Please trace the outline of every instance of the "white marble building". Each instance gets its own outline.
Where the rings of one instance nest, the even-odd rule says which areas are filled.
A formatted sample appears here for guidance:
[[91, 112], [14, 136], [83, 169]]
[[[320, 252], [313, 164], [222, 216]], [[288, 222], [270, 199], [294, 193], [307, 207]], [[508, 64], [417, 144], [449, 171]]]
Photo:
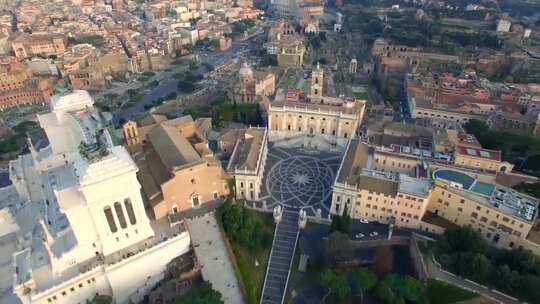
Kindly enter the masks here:
[[[125, 149], [116, 143], [107, 123], [107, 119], [93, 107], [93, 101], [87, 92], [75, 90], [54, 96], [51, 101], [52, 112], [38, 116], [40, 125], [45, 131], [49, 143], [40, 147], [31, 147], [30, 152], [11, 162], [9, 171], [11, 203], [6, 207], [0, 202], [0, 206], [10, 211], [17, 225], [16, 251], [13, 255], [11, 268], [2, 268], [0, 275], [12, 275], [13, 291], [22, 303], [84, 303], [98, 294], [111, 295], [117, 303], [137, 302], [163, 277], [166, 264], [175, 257], [188, 251], [190, 247], [190, 236], [181, 225], [172, 226], [167, 221], [151, 222], [147, 217], [140, 192], [140, 185], [136, 177], [137, 167]], [[0, 299], [1, 303], [8, 298], [5, 294]]]

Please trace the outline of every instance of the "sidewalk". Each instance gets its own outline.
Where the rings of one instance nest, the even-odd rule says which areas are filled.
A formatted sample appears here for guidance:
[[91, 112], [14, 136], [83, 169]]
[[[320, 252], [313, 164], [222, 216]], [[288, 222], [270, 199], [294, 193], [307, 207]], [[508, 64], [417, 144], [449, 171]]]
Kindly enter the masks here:
[[436, 279], [457, 286], [469, 291], [474, 292], [478, 294], [487, 299], [496, 303], [506, 304], [507, 303], [516, 304], [521, 303], [517, 300], [509, 297], [474, 282], [458, 276], [452, 274], [443, 270], [436, 265], [432, 258], [424, 258], [427, 267], [429, 278]]
[[198, 217], [194, 217], [186, 220], [192, 243], [195, 253], [202, 266], [202, 274], [203, 278], [211, 283], [213, 288], [221, 293], [226, 304], [240, 304], [244, 303], [243, 298], [237, 278], [226, 247], [213, 212]]

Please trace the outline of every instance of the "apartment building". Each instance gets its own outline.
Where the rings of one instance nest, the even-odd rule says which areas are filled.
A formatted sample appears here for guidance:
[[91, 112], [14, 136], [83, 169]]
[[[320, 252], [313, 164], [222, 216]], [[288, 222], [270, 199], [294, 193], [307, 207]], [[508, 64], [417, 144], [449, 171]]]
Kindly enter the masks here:
[[457, 165], [466, 167], [486, 170], [491, 171], [508, 173], [512, 171], [514, 165], [501, 159], [501, 151], [495, 150], [457, 145], [454, 151], [454, 163]]
[[12, 39], [12, 48], [15, 53], [15, 56], [19, 59], [23, 59], [36, 56], [49, 56], [54, 55], [58, 56], [64, 53], [66, 49], [67, 41], [66, 37], [62, 35], [54, 34], [37, 33], [33, 34], [23, 33], [19, 33]]
[[540, 248], [527, 238], [538, 215], [538, 200], [532, 197], [496, 183], [494, 175], [478, 167], [455, 166], [450, 164], [443, 165], [434, 159], [430, 160], [389, 151], [352, 139], [348, 145], [333, 186], [331, 214], [342, 214], [345, 210], [354, 218], [393, 224], [397, 226], [423, 230], [435, 233], [442, 233], [447, 229], [460, 226], [467, 226], [478, 230], [493, 245], [505, 248], [514, 248], [520, 246], [536, 250]]
[[[433, 172], [434, 185], [431, 198], [427, 209], [431, 214], [446, 220], [450, 223], [460, 226], [466, 226], [476, 229], [490, 242], [495, 245], [506, 248], [514, 248], [520, 245], [524, 244], [538, 214], [538, 200], [527, 195], [497, 184], [482, 182], [467, 174], [458, 170], [446, 169], [438, 169]], [[429, 230], [428, 225], [422, 227]]]
[[415, 228], [419, 226], [421, 219], [424, 214], [431, 196], [431, 183], [429, 179], [415, 178], [403, 173], [388, 172], [372, 169], [375, 162], [376, 153], [372, 148], [356, 139], [352, 139], [348, 146], [338, 172], [333, 188], [331, 214], [342, 214], [346, 210], [352, 218], [363, 219], [385, 223], [391, 223], [401, 227]]

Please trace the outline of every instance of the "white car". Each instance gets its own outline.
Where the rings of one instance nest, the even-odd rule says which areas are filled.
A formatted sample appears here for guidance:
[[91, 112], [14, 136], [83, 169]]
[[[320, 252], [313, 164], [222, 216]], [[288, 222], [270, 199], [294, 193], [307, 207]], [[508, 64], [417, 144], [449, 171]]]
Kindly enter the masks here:
[[375, 232], [371, 232], [370, 235], [371, 236], [373, 237], [378, 236], [378, 232], [374, 231]]
[[361, 223], [368, 224], [369, 222], [367, 219], [361, 218], [359, 220]]
[[359, 233], [354, 236], [358, 239], [359, 239], [364, 237], [365, 235], [361, 233]]

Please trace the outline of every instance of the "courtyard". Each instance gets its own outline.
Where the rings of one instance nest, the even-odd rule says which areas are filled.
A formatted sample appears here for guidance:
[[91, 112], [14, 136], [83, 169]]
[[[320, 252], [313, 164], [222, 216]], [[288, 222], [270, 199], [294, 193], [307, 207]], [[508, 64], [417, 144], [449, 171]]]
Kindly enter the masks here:
[[303, 209], [310, 215], [316, 215], [319, 209], [323, 217], [327, 216], [330, 210], [332, 186], [341, 161], [341, 153], [333, 151], [324, 151], [306, 147], [279, 147], [270, 142], [261, 193], [261, 201], [266, 201], [267, 209], [280, 205], [292, 211]]

